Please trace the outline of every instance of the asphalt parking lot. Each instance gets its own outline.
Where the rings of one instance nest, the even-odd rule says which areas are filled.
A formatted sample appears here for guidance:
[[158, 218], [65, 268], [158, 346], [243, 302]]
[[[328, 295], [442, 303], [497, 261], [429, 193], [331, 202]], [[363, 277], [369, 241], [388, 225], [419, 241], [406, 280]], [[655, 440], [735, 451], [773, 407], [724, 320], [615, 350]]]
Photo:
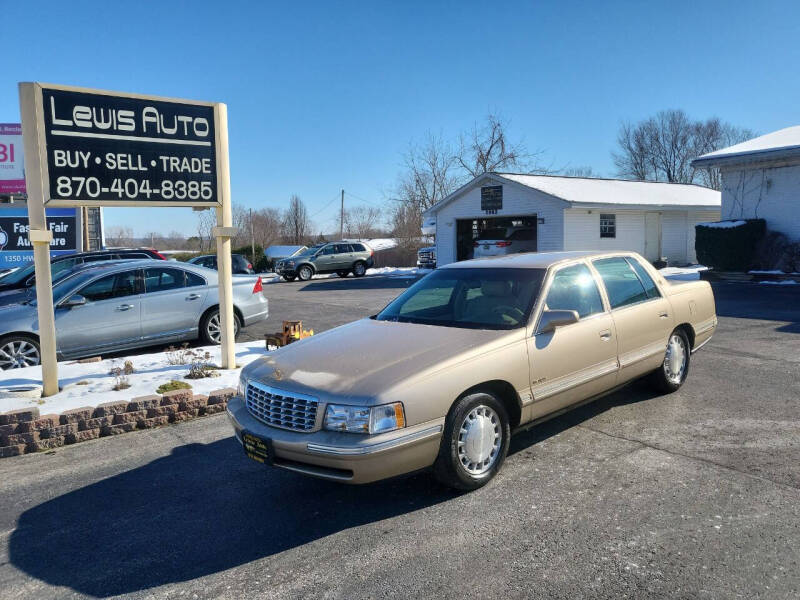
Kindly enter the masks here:
[[[800, 291], [792, 286], [719, 284], [715, 287], [721, 326], [712, 341], [694, 357], [687, 384], [676, 394], [658, 397], [640, 382], [516, 437], [501, 475], [482, 490], [462, 495], [439, 487], [427, 474], [361, 487], [346, 487], [265, 468], [246, 459], [223, 416], [66, 447], [56, 452], [0, 460], [0, 595], [3, 599], [129, 596], [139, 598], [376, 598], [380, 597], [493, 598], [756, 598], [797, 598], [800, 593]], [[272, 318], [262, 327], [244, 330], [243, 340], [279, 329], [282, 318], [301, 318], [306, 326], [319, 331], [375, 312], [414, 280], [373, 276], [359, 280], [325, 279], [269, 286]]]

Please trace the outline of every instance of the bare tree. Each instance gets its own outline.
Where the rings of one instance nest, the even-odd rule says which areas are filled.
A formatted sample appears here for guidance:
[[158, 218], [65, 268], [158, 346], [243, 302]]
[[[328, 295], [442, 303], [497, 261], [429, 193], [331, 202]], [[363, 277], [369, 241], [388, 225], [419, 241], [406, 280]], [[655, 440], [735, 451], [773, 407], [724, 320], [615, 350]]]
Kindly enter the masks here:
[[197, 236], [199, 243], [199, 252], [210, 252], [214, 247], [214, 241], [212, 237], [212, 229], [216, 224], [216, 215], [214, 210], [208, 209], [197, 212]]
[[618, 151], [611, 153], [619, 175], [629, 179], [689, 183], [701, 183], [719, 190], [720, 182], [718, 173], [701, 172], [691, 167], [691, 161], [700, 155], [752, 137], [752, 132], [732, 126], [717, 119], [710, 119], [704, 122], [691, 120], [683, 110], [665, 110], [636, 124], [622, 123], [617, 136]]
[[592, 166], [577, 166], [563, 169], [561, 173], [565, 176], [573, 177], [594, 178], [599, 178], [600, 174], [594, 172]]
[[121, 226], [111, 226], [106, 228], [105, 235], [107, 245], [113, 247], [134, 246], [134, 236], [132, 228]]
[[284, 235], [294, 244], [298, 245], [306, 241], [310, 234], [311, 226], [306, 207], [300, 198], [292, 194], [289, 207], [284, 213], [283, 222]]
[[351, 208], [346, 211], [344, 217], [344, 229], [348, 237], [355, 237], [359, 239], [366, 239], [376, 236], [382, 215], [382, 211], [378, 208], [373, 206], [362, 205]]
[[456, 156], [456, 160], [462, 169], [473, 178], [488, 172], [511, 171], [519, 171], [527, 173], [536, 172], [540, 173], [548, 171], [535, 163], [536, 159], [541, 153], [530, 154], [522, 142], [513, 142], [509, 140], [507, 132], [509, 123], [497, 115], [488, 114], [485, 122], [481, 124], [475, 123], [470, 131], [461, 134], [459, 140], [459, 149]]

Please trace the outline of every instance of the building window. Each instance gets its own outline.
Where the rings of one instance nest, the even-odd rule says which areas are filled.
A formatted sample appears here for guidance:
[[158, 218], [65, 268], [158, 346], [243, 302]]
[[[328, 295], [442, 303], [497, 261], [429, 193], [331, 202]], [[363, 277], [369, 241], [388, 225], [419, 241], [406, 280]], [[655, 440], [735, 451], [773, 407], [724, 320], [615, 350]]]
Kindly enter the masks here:
[[600, 214], [600, 238], [616, 238], [616, 214]]

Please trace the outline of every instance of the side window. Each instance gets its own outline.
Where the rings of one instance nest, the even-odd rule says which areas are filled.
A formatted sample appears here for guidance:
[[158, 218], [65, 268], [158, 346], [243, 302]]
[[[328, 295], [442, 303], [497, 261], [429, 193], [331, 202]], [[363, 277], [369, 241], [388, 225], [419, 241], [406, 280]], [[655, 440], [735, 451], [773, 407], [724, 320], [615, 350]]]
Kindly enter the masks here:
[[642, 283], [630, 264], [623, 257], [614, 257], [616, 258], [599, 259], [592, 262], [601, 276], [607, 291], [612, 309], [617, 308], [647, 300], [648, 296]]
[[185, 273], [186, 277], [186, 287], [191, 287], [202, 286], [206, 285], [206, 281], [200, 276], [194, 273], [186, 271]]
[[151, 293], [165, 291], [184, 287], [184, 272], [176, 269], [157, 268], [145, 269], [145, 293]]
[[333, 245], [328, 245], [323, 249], [322, 254], [327, 255], [333, 255], [335, 252], [335, 246]]
[[547, 296], [546, 305], [549, 310], [574, 310], [583, 318], [604, 311], [602, 300], [596, 284], [587, 266], [582, 264], [561, 268], [554, 277]]
[[138, 294], [137, 271], [129, 271], [110, 275], [95, 280], [76, 293], [85, 297], [89, 302], [93, 302], [133, 295]]
[[616, 214], [606, 214], [600, 213], [600, 238], [616, 238]]
[[354, 252], [366, 252], [366, 248], [361, 244], [351, 244], [352, 250]]
[[656, 298], [662, 296], [653, 280], [639, 261], [630, 257], [627, 260], [638, 276], [645, 288], [648, 298]]
[[335, 253], [339, 254], [352, 252], [351, 247], [349, 244], [337, 244], [335, 247]]

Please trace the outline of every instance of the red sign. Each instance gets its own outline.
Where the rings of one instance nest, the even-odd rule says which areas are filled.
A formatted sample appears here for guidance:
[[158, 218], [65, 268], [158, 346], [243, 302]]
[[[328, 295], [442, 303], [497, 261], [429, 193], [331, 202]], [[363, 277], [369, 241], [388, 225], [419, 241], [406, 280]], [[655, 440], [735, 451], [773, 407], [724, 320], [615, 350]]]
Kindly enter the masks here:
[[25, 193], [24, 161], [21, 124], [4, 124], [0, 123], [0, 194], [16, 194]]

